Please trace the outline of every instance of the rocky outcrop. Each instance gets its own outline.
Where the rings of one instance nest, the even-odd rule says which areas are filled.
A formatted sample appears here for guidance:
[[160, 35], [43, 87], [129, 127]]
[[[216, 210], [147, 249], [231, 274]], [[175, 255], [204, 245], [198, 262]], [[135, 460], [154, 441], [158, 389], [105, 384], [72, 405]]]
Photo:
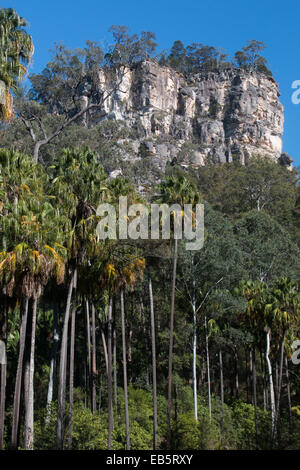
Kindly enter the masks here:
[[[113, 78], [102, 70], [99, 81], [100, 90], [109, 96], [104, 103], [103, 109], [95, 111], [88, 118], [91, 126], [105, 119], [124, 121], [133, 132], [132, 137], [126, 141], [131, 145], [132, 152], [130, 158], [136, 159], [151, 158], [163, 171], [167, 162], [176, 158], [177, 162], [183, 166], [191, 165], [195, 166], [204, 165], [209, 161], [218, 162], [230, 162], [236, 159], [244, 163], [253, 155], [268, 155], [278, 161], [282, 153], [283, 107], [279, 100], [279, 91], [277, 83], [271, 78], [254, 72], [250, 73], [240, 70], [229, 70], [218, 73], [210, 73], [194, 75], [187, 80], [180, 74], [173, 70], [159, 65], [151, 61], [146, 61], [130, 69], [120, 72]], [[117, 90], [111, 93], [112, 85], [116, 81], [120, 83]], [[125, 151], [124, 159], [129, 158]]]

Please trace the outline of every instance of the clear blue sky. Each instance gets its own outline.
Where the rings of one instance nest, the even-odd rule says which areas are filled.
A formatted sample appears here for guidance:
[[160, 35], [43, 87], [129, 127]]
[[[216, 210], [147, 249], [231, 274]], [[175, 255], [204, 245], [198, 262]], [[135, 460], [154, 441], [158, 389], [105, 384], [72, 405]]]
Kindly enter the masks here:
[[148, 30], [156, 33], [160, 49], [169, 49], [175, 40], [180, 39], [186, 44], [197, 42], [222, 47], [231, 53], [241, 48], [248, 39], [257, 39], [265, 42], [268, 47], [265, 53], [273, 73], [280, 86], [281, 100], [285, 108], [284, 150], [290, 153], [296, 164], [300, 166], [300, 105], [294, 105], [291, 101], [292, 90], [291, 85], [294, 80], [300, 80], [300, 63], [299, 59], [300, 41], [300, 1], [250, 0], [152, 0], [147, 2], [143, 0], [50, 0], [13, 0], [0, 2], [1, 7], [12, 7], [29, 22], [29, 32], [33, 37], [35, 45], [35, 55], [31, 71], [38, 72], [45, 66], [50, 57], [50, 50], [56, 42], [62, 41], [69, 47], [82, 47], [86, 39], [110, 42], [110, 36], [107, 30], [113, 24], [129, 25], [132, 33]]

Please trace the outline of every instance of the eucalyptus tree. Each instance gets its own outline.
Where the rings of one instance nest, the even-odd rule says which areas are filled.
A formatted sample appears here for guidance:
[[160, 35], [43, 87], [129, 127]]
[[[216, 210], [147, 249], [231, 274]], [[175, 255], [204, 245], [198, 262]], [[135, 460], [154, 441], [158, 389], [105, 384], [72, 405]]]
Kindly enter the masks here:
[[244, 266], [247, 271], [247, 275], [249, 279], [268, 283], [277, 278], [283, 276], [296, 276], [299, 269], [299, 249], [292, 239], [290, 235], [273, 217], [262, 211], [253, 210], [241, 217], [234, 225], [234, 232], [240, 249], [244, 255]]
[[[104, 52], [98, 43], [86, 40], [86, 48], [71, 50], [61, 44], [56, 46], [51, 60], [40, 74], [32, 74], [30, 78], [32, 85], [30, 92], [18, 101], [18, 116], [31, 140], [33, 148], [33, 157], [36, 162], [43, 159], [41, 155], [41, 149], [52, 142], [74, 123], [79, 123], [86, 127], [90, 127], [93, 111], [105, 112], [105, 103], [115, 92], [122, 93], [122, 83], [127, 72], [121, 64], [116, 64], [111, 68], [105, 68], [104, 59]], [[105, 74], [110, 74], [110, 83], [107, 89], [103, 85], [102, 79]], [[56, 119], [48, 119], [52, 115], [56, 115]]]
[[[197, 408], [197, 372], [196, 368], [197, 360], [197, 329], [200, 314], [204, 325], [208, 323], [207, 313], [207, 305], [217, 289], [220, 292], [234, 286], [238, 278], [242, 275], [243, 267], [243, 255], [236, 242], [231, 224], [219, 213], [212, 209], [210, 205], [205, 202], [204, 209], [205, 230], [204, 237], [204, 244], [201, 250], [195, 251], [188, 251], [182, 250], [180, 257], [181, 262], [179, 266], [179, 270], [181, 285], [178, 289], [181, 294], [188, 302], [192, 311], [193, 317], [193, 365], [192, 367], [194, 403], [194, 413], [196, 421], [198, 417]], [[207, 370], [209, 357], [208, 348], [208, 341], [205, 340], [207, 361]], [[209, 396], [210, 394], [210, 380], [208, 380]], [[220, 301], [218, 310], [222, 310]]]
[[290, 171], [270, 158], [259, 155], [253, 155], [246, 165], [234, 163], [227, 163], [223, 165], [216, 165], [212, 164], [206, 165], [198, 170], [198, 183], [203, 196], [214, 208], [233, 219], [237, 219], [252, 210], [263, 211], [267, 213], [273, 217], [286, 228], [292, 226], [293, 212], [296, 204], [297, 192], [297, 182], [298, 178], [296, 170]]

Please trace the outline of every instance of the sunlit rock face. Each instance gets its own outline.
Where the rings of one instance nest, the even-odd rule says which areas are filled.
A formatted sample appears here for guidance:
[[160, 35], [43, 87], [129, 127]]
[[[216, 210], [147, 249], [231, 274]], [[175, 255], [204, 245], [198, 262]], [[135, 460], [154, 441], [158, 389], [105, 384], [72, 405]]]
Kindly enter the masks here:
[[[279, 100], [279, 91], [277, 83], [271, 78], [255, 72], [249, 73], [242, 70], [231, 70], [214, 73], [197, 74], [187, 79], [175, 71], [166, 67], [162, 67], [151, 61], [147, 61], [133, 67], [117, 72], [115, 76], [101, 70], [99, 81], [99, 90], [107, 96], [102, 109], [93, 111], [89, 117], [89, 124], [93, 125], [105, 119], [124, 121], [135, 133], [130, 142], [133, 152], [130, 157], [135, 159], [152, 158], [162, 171], [168, 162], [174, 159], [183, 166], [201, 166], [210, 161], [218, 163], [237, 160], [244, 164], [252, 155], [269, 155], [275, 160], [279, 159], [282, 153], [283, 107]], [[117, 90], [111, 92], [116, 81], [118, 85]]]

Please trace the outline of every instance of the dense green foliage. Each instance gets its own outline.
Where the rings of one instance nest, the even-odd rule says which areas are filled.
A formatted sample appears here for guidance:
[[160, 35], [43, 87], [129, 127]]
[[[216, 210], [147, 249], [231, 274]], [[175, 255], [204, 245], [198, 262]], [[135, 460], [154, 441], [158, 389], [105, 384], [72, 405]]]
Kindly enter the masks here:
[[[72, 448], [107, 448], [107, 376], [105, 356], [108, 331], [107, 303], [110, 294], [114, 299], [112, 333], [113, 341], [112, 376], [116, 381], [113, 401], [115, 418], [112, 439], [113, 448], [124, 448], [125, 432], [122, 388], [120, 310], [118, 291], [122, 284], [126, 290], [125, 299], [131, 448], [151, 448], [153, 422], [149, 296], [146, 280], [139, 280], [136, 262], [146, 256], [146, 270], [152, 273], [156, 324], [158, 399], [158, 439], [161, 447], [165, 447], [167, 367], [171, 276], [168, 242], [163, 251], [145, 241], [136, 245], [97, 240], [94, 235], [95, 223], [93, 209], [100, 201], [112, 201], [121, 194], [142, 200], [138, 194], [134, 195], [134, 185], [122, 178], [109, 181], [95, 155], [87, 150], [67, 150], [54, 160], [55, 164], [45, 169], [39, 164], [33, 164], [30, 156], [1, 150], [1, 176], [2, 238], [6, 249], [1, 253], [2, 313], [8, 315], [7, 343], [8, 355], [6, 414], [6, 445], [9, 446], [12, 414], [14, 379], [19, 348], [19, 321], [23, 297], [39, 296], [36, 336], [35, 405], [35, 448], [56, 448], [56, 393], [59, 377], [57, 367], [54, 377], [54, 394], [50, 412], [46, 407], [53, 342], [53, 311], [58, 310], [58, 329], [62, 329], [64, 308], [70, 276], [74, 268], [78, 269], [76, 312], [73, 430]], [[263, 210], [251, 209], [252, 197], [242, 196], [246, 208], [239, 213], [223, 215], [220, 210], [223, 199], [216, 200], [219, 187], [215, 186], [213, 205], [205, 204], [205, 245], [199, 252], [186, 252], [183, 244], [179, 244], [176, 304], [175, 308], [174, 389], [172, 421], [172, 448], [224, 449], [271, 447], [268, 384], [265, 367], [265, 342], [264, 325], [268, 325], [272, 332], [270, 357], [274, 368], [274, 386], [278, 397], [282, 338], [290, 371], [289, 382], [282, 374], [279, 427], [274, 445], [286, 448], [295, 448], [299, 424], [296, 409], [299, 386], [295, 365], [290, 361], [292, 351], [291, 346], [299, 327], [299, 297], [296, 287], [284, 287], [287, 277], [298, 278], [299, 252], [294, 234], [292, 197], [285, 202], [290, 212], [288, 231], [272, 216], [273, 204], [266, 205]], [[200, 308], [197, 315], [198, 342], [197, 351], [198, 422], [193, 415], [192, 369], [192, 311], [190, 300], [192, 291]], [[90, 382], [85, 305], [86, 298], [96, 306], [95, 328], [96, 334], [96, 368], [94, 380]], [[257, 439], [253, 402], [253, 388], [250, 365], [254, 347], [256, 351], [257, 411]], [[285, 184], [291, 195], [295, 189], [295, 181], [290, 174], [286, 174], [286, 182], [274, 179], [273, 194], [281, 194], [276, 184]], [[208, 351], [210, 359], [211, 418], [208, 408], [206, 355]], [[240, 279], [257, 282], [264, 299], [260, 302], [251, 285], [245, 290]], [[223, 382], [224, 404], [221, 400], [219, 351], [223, 354]], [[209, 198], [208, 167], [204, 179], [197, 180]], [[257, 159], [253, 164], [262, 177], [267, 162]], [[228, 175], [243, 170], [232, 163], [226, 170]], [[95, 387], [96, 408], [92, 411], [91, 387]], [[287, 172], [273, 163], [268, 163], [274, 171]], [[250, 329], [246, 315], [249, 310], [252, 316]], [[282, 323], [281, 315], [289, 315], [289, 322]], [[178, 192], [187, 176], [178, 180]], [[287, 385], [291, 400], [291, 409], [287, 400]], [[282, 206], [278, 197], [271, 201]], [[68, 405], [65, 424], [68, 430]], [[166, 179], [165, 192], [171, 186]], [[64, 445], [68, 447], [67, 433]], [[28, 273], [24, 278], [24, 266]]]

